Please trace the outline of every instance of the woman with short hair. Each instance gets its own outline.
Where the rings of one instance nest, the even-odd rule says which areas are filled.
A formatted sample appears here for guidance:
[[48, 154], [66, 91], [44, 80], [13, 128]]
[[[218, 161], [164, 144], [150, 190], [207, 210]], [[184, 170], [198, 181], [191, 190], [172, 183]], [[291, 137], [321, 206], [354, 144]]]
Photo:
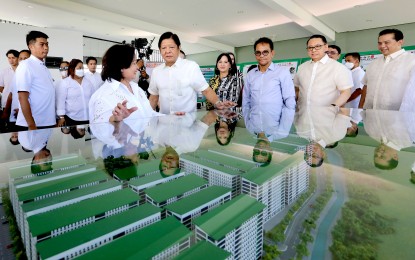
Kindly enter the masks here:
[[91, 98], [89, 105], [90, 111], [90, 123], [109, 122], [120, 122], [134, 113], [134, 117], [138, 118], [149, 117], [155, 113], [152, 109], [145, 93], [133, 80], [136, 76], [138, 69], [136, 64], [137, 60], [137, 54], [135, 48], [129, 45], [114, 45], [107, 50], [102, 61], [103, 68], [101, 76], [104, 83], [94, 94]]

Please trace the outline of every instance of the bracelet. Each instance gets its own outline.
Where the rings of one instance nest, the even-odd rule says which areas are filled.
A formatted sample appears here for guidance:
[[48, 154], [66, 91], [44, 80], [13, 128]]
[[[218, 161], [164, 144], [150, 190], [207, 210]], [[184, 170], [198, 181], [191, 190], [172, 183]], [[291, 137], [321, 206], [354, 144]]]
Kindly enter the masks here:
[[215, 102], [214, 107], [217, 107], [217, 104], [221, 103], [223, 103], [219, 100]]
[[64, 119], [64, 116], [59, 116], [60, 119]]

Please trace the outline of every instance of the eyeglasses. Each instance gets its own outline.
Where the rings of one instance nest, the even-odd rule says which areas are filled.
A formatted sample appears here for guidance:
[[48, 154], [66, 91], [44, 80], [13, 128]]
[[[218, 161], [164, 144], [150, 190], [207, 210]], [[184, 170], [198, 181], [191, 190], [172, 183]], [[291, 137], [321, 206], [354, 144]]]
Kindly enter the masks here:
[[68, 66], [63, 67], [59, 68], [59, 71], [64, 71], [68, 70]]
[[265, 150], [254, 149], [253, 151], [253, 155], [257, 155], [268, 156], [268, 154], [269, 152]]
[[334, 51], [327, 51], [326, 54], [335, 55], [340, 54], [338, 52]]
[[256, 51], [254, 52], [255, 56], [260, 57], [262, 54], [264, 57], [269, 55], [270, 52], [267, 50], [263, 51], [262, 52], [260, 51]]
[[307, 51], [320, 50], [325, 44], [321, 45], [310, 46], [306, 47], [306, 49]]

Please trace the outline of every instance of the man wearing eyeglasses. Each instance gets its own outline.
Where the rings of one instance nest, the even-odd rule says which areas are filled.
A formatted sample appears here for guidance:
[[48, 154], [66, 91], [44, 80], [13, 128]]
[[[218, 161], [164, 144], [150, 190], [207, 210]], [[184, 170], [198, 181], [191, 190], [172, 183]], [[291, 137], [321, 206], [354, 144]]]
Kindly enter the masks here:
[[328, 56], [332, 59], [336, 60], [337, 61], [339, 60], [341, 53], [341, 48], [339, 46], [335, 45], [328, 45], [328, 51], [326, 52]]
[[[378, 42], [378, 49], [384, 55], [371, 62], [367, 67], [365, 76], [362, 81], [364, 85], [359, 106], [368, 109], [399, 110], [404, 97], [411, 74], [415, 72], [415, 55], [405, 51], [402, 47], [404, 40], [403, 34], [400, 30], [394, 29], [385, 29], [379, 33]], [[410, 102], [413, 104], [413, 100]]]
[[294, 84], [296, 87], [296, 93], [298, 96], [298, 103], [303, 105], [322, 106], [331, 106], [341, 107], [346, 103], [350, 96], [353, 83], [350, 71], [342, 64], [330, 58], [326, 53], [328, 51], [327, 40], [323, 35], [312, 35], [307, 42], [307, 52], [312, 61], [308, 61], [300, 65], [297, 73], [294, 79]]
[[289, 70], [287, 70], [271, 62], [275, 54], [273, 43], [269, 38], [263, 37], [254, 42], [254, 53], [259, 65], [253, 69], [247, 74], [246, 81], [246, 85], [244, 86], [242, 104], [243, 115], [246, 121], [247, 120], [258, 113], [257, 109], [267, 107], [267, 111], [280, 111], [282, 106], [283, 105], [291, 109], [294, 109], [296, 105], [295, 98], [295, 92], [294, 87]]

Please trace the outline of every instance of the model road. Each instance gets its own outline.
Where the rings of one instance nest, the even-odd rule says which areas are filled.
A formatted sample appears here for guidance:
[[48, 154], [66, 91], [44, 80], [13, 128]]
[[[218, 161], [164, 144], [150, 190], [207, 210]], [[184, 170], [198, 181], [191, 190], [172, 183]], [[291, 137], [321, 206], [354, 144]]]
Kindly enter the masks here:
[[314, 204], [319, 195], [323, 192], [325, 187], [324, 185], [327, 177], [324, 171], [324, 167], [320, 167], [312, 174], [316, 174], [317, 179], [317, 183], [315, 192], [311, 195], [308, 201], [298, 210], [293, 219], [287, 228], [286, 239], [283, 243], [287, 246], [287, 250], [280, 255], [280, 259], [290, 259], [295, 257], [296, 253], [296, 246], [300, 241], [300, 234], [304, 231], [303, 224], [304, 220], [308, 218], [308, 216], [313, 209], [309, 206]]

